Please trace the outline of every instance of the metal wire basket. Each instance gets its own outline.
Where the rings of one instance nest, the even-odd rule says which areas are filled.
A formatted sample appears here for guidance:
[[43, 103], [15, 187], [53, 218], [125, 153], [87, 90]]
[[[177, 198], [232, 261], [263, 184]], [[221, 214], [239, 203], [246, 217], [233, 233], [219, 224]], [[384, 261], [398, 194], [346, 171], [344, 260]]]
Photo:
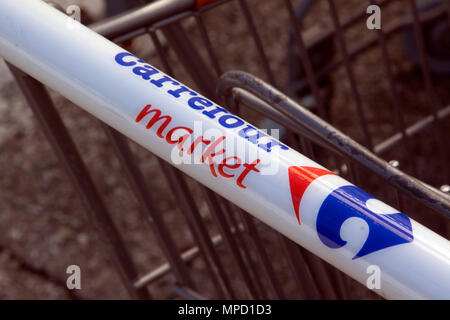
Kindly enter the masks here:
[[[432, 35], [439, 38], [442, 27], [450, 16], [450, 2], [437, 2], [432, 6], [397, 0], [367, 1], [344, 16], [340, 10], [343, 1], [328, 0], [314, 6], [313, 1], [276, 1], [277, 11], [284, 20], [276, 22], [276, 27], [261, 24], [254, 12], [260, 3], [243, 0], [221, 0], [199, 7], [191, 0], [160, 0], [91, 25], [93, 30], [131, 50], [139, 46], [149, 57], [150, 62], [160, 64], [165, 72], [176, 78], [183, 78], [209, 98], [224, 101], [233, 111], [261, 124], [282, 129], [282, 138], [292, 147], [366, 189], [405, 212], [416, 212], [415, 218], [447, 238], [449, 230], [449, 164], [448, 146], [450, 105], [438, 91], [448, 91], [450, 83], [443, 75], [436, 76], [435, 69], [443, 70], [433, 51]], [[91, 221], [97, 226], [125, 286], [131, 298], [167, 298], [151, 285], [170, 274], [173, 280], [163, 283], [183, 297], [191, 299], [214, 298], [283, 299], [287, 298], [326, 299], [377, 298], [374, 294], [345, 275], [209, 190], [193, 182], [176, 169], [160, 160], [160, 168], [178, 205], [194, 244], [180, 252], [179, 244], [150, 191], [154, 186], [152, 180], [144, 180], [139, 161], [134, 156], [126, 138], [108, 126], [103, 127], [125, 173], [129, 186], [142, 207], [142, 214], [151, 219], [153, 230], [166, 262], [147, 272], [139, 271], [124, 237], [116, 226], [86, 165], [44, 86], [19, 70], [9, 66], [59, 159], [86, 206]], [[237, 57], [248, 54], [255, 65], [248, 65], [247, 71], [256, 72], [267, 84], [248, 73], [223, 71], [231, 68], [222, 65], [213, 22], [221, 14], [236, 14], [233, 9], [241, 10], [239, 17], [246, 29], [240, 31], [246, 45], [235, 49]], [[376, 95], [387, 95], [392, 109], [384, 107], [383, 112], [390, 112], [391, 126], [387, 131], [382, 122], [369, 122], [368, 109], [376, 103], [366, 100], [375, 96], [361, 94], [360, 58], [377, 54], [372, 66], [378, 70], [383, 69], [384, 78], [374, 78], [379, 85]], [[413, 94], [427, 105], [427, 109], [414, 121], [402, 85], [400, 72], [390, 56], [390, 46], [399, 46], [399, 41], [405, 41], [418, 81], [424, 84]], [[369, 4], [377, 4], [387, 11], [389, 6], [407, 6], [408, 10], [396, 15], [379, 30], [364, 30], [363, 37], [348, 36], [355, 27], [360, 33], [367, 17], [366, 9]], [[267, 43], [266, 35], [280, 30], [284, 31], [285, 46], [273, 42]], [[281, 104], [285, 96], [275, 88], [282, 88], [301, 105]], [[326, 23], [316, 30], [317, 20], [314, 10], [326, 13]], [[274, 65], [273, 52], [284, 51], [284, 65]], [[430, 176], [420, 163], [425, 157], [435, 174]], [[343, 129], [364, 146], [344, 136], [328, 123]], [[334, 116], [344, 111], [350, 120], [339, 123]], [[222, 42], [231, 44], [241, 40], [222, 34]], [[316, 113], [321, 118], [308, 116], [299, 105]], [[202, 212], [201, 206], [206, 206], [211, 222]], [[192, 266], [197, 259], [202, 264], [200, 269]], [[418, 146], [425, 141], [430, 147], [424, 149]], [[210, 234], [210, 228], [219, 230], [217, 234]], [[424, 153], [436, 150], [431, 158]], [[349, 102], [336, 109], [336, 103]]]

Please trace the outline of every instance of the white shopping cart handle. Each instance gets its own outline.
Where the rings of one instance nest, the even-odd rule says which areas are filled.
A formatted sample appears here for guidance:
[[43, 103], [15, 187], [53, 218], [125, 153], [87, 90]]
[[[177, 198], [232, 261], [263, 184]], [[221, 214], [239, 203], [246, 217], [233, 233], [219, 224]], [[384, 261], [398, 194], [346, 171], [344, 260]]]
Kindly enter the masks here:
[[450, 242], [307, 158], [143, 61], [41, 1], [33, 0], [0, 0], [0, 56], [60, 93], [92, 114], [218, 193], [365, 285], [374, 265], [381, 271], [379, 294], [387, 298], [413, 299], [450, 299]]

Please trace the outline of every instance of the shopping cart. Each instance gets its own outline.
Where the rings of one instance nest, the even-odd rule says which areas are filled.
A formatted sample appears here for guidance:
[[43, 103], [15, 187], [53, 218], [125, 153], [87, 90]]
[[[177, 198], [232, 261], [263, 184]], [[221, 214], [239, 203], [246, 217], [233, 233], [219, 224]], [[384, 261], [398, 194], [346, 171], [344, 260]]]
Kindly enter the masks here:
[[[210, 99], [224, 101], [231, 110], [257, 122], [269, 118], [277, 122], [286, 143], [405, 212], [415, 212], [414, 218], [448, 238], [449, 196], [448, 118], [450, 107], [436, 91], [434, 71], [437, 67], [426, 35], [438, 33], [450, 15], [446, 1], [424, 9], [414, 1], [367, 1], [343, 21], [337, 0], [324, 1], [315, 9], [312, 1], [302, 1], [299, 5], [290, 1], [277, 1], [277, 8], [286, 20], [278, 22], [288, 39], [286, 48], [271, 42], [271, 49], [285, 52], [290, 64], [284, 72], [276, 71], [263, 35], [265, 26], [257, 22], [253, 11], [259, 3], [248, 4], [246, 0], [198, 1], [186, 0], [160, 0], [92, 25], [92, 29], [106, 37], [131, 49], [148, 36], [151, 43], [153, 59], [158, 59], [165, 72], [176, 78], [189, 76], [188, 82]], [[266, 226], [210, 190], [195, 183], [164, 161], [158, 162], [195, 244], [180, 254], [179, 245], [150, 192], [152, 183], [143, 178], [139, 162], [134, 156], [126, 138], [110, 127], [102, 125], [124, 170], [130, 187], [143, 209], [143, 213], [151, 219], [154, 233], [167, 262], [143, 275], [138, 271], [132, 255], [106, 207], [89, 171], [44, 86], [15, 67], [9, 66], [51, 144], [85, 204], [91, 220], [98, 228], [128, 292], [132, 298], [163, 298], [151, 285], [170, 274], [175, 278], [165, 286], [173, 287], [180, 296], [191, 299], [214, 298], [276, 298], [339, 299], [376, 297], [370, 291], [312, 254]], [[257, 62], [247, 70], [254, 71], [271, 86], [250, 74], [232, 71], [226, 72], [210, 34], [214, 32], [214, 13], [228, 7], [240, 9], [246, 30], [242, 33], [253, 47], [251, 59]], [[393, 135], [388, 135], [368, 120], [366, 101], [361, 93], [358, 75], [354, 67], [360, 57], [377, 50], [381, 53], [378, 62], [385, 70], [386, 77], [379, 80], [392, 105]], [[428, 107], [427, 115], [412, 123], [398, 84], [398, 76], [390, 57], [389, 48], [398, 33], [405, 36], [413, 63], [417, 63], [425, 87], [415, 95], [422, 96]], [[383, 26], [381, 30], [365, 31], [367, 36], [349, 46], [346, 31], [365, 24], [367, 4], [376, 4], [386, 9], [399, 3], [409, 5], [409, 11]], [[338, 111], [348, 113], [355, 136], [370, 152], [342, 136], [325, 121], [334, 122], [335, 95], [343, 90], [344, 83], [350, 98]], [[433, 160], [425, 155], [430, 167], [438, 174], [416, 178], [415, 168], [424, 169], [413, 161], [424, 161], [416, 152], [421, 141], [433, 146]], [[327, 8], [329, 24], [306, 38], [303, 30], [311, 30], [311, 23], [307, 26], [308, 12], [323, 9], [324, 4]], [[284, 96], [274, 88], [283, 86], [279, 74], [288, 75], [287, 90], [291, 97], [326, 121], [311, 117], [296, 105], [282, 104]], [[205, 205], [214, 222], [208, 221], [200, 208]], [[202, 261], [201, 272], [192, 266], [197, 259]], [[441, 79], [440, 87], [448, 88], [449, 82]], [[218, 234], [210, 235], [210, 228], [218, 228]], [[221, 41], [233, 44], [233, 37]], [[246, 54], [237, 48], [236, 55]]]

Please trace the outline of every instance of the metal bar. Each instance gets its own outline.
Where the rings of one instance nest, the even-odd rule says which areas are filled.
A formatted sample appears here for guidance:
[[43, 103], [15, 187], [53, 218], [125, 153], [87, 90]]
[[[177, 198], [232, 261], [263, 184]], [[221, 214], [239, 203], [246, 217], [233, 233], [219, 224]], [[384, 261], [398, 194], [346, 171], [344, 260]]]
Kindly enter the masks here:
[[162, 46], [160, 41], [155, 30], [151, 30], [147, 33], [149, 34], [154, 45], [157, 53], [163, 65], [164, 69], [167, 73], [169, 75], [173, 77], [174, 75], [171, 65], [168, 63], [167, 56], [164, 54]]
[[235, 299], [235, 294], [228, 277], [213, 244], [211, 239], [199, 213], [196, 205], [188, 191], [187, 185], [183, 177], [179, 171], [163, 161], [159, 159], [159, 163], [169, 183], [169, 185], [173, 193], [177, 198], [180, 209], [185, 216], [193, 236], [201, 250], [204, 260], [211, 275], [211, 278], [215, 285], [220, 296]]
[[322, 142], [328, 145], [336, 152], [361, 165], [377, 175], [383, 178], [388, 182], [412, 196], [422, 203], [447, 217], [450, 217], [450, 200], [437, 190], [410, 176], [399, 170], [397, 170], [362, 146], [331, 126], [320, 118], [300, 106], [283, 94], [274, 88], [258, 79], [244, 72], [234, 71], [226, 72], [219, 80], [218, 85], [218, 91], [221, 96], [225, 96], [231, 93], [232, 89], [238, 87], [248, 91], [271, 105], [281, 113], [288, 117], [297, 124], [299, 134], [304, 130], [310, 131], [312, 135], [322, 137]]
[[303, 259], [308, 265], [311, 273], [323, 298], [329, 300], [336, 300], [338, 296], [336, 290], [330, 281], [330, 273], [326, 269], [324, 263], [321, 259], [300, 247], [298, 245], [298, 249]]
[[360, 185], [360, 179], [357, 168], [355, 167], [354, 163], [350, 162], [348, 162], [348, 167], [349, 173], [351, 177], [351, 179], [356, 185]]
[[194, 81], [200, 89], [200, 91], [208, 97], [212, 99], [216, 96], [215, 87], [215, 78], [210, 73], [209, 69], [198, 52], [185, 33], [180, 23], [176, 22], [161, 28], [168, 42], [176, 53], [180, 61]]
[[[171, 271], [171, 267], [169, 263], [165, 263], [154, 269], [138, 279], [134, 284], [135, 288], [140, 288], [148, 285], [166, 275]], [[181, 259], [186, 263], [191, 261], [195, 258], [201, 254], [201, 250], [198, 246], [194, 246], [189, 249], [185, 251], [181, 254]], [[211, 238], [211, 240], [214, 246], [218, 246], [222, 244], [223, 240], [222, 236], [219, 234]]]
[[[134, 284], [135, 288], [140, 288], [148, 285], [166, 275], [171, 271], [171, 267], [169, 263], [163, 263], [158, 267], [154, 269], [138, 279]], [[186, 263], [191, 261], [200, 255], [201, 255], [201, 250], [199, 246], [194, 246], [180, 254], [182, 260]], [[210, 239], [214, 247], [217, 247], [223, 244], [223, 238], [221, 234], [217, 234]], [[240, 228], [238, 229], [233, 229], [231, 230], [234, 235], [237, 231], [241, 232]]]
[[223, 212], [219, 205], [219, 201], [216, 194], [210, 190], [204, 187], [201, 187], [206, 199], [211, 214], [220, 230], [226, 244], [228, 248], [232, 254], [233, 259], [242, 278], [246, 284], [247, 292], [250, 298], [259, 298], [255, 285], [250, 275], [233, 236], [227, 222]]
[[[434, 123], [434, 119], [432, 115], [430, 115], [420, 120], [414, 124], [406, 128], [405, 132], [408, 137], [411, 137], [421, 132], [430, 127]], [[381, 142], [374, 147], [374, 153], [378, 154], [382, 154], [390, 150], [401, 142], [402, 138], [402, 133], [398, 133]], [[438, 113], [438, 117], [440, 121], [442, 121], [450, 116], [450, 105], [446, 107], [441, 109]]]
[[210, 58], [212, 64], [216, 72], [218, 78], [223, 72], [219, 62], [214, 50], [206, 29], [205, 25], [204, 25], [202, 17], [200, 13], [195, 13], [194, 16], [201, 34], [204, 43]]
[[[307, 258], [306, 263], [311, 269], [316, 268], [317, 275], [322, 276], [326, 273], [335, 280], [335, 282], [341, 285], [339, 288], [345, 296], [345, 292], [342, 286], [341, 275], [337, 275], [327, 271], [327, 270], [322, 260], [316, 260], [312, 258]], [[325, 280], [319, 279], [317, 284], [324, 290], [323, 295], [331, 299], [335, 299], [337, 296], [336, 290], [332, 287], [330, 282]], [[305, 146], [303, 152], [308, 151], [304, 154], [313, 159], [314, 159], [313, 149], [309, 141], [304, 141]], [[234, 97], [233, 101], [235, 102], [232, 105], [239, 103], [236, 98], [236, 95], [233, 95]], [[324, 294], [326, 290], [332, 290], [332, 293], [330, 295]], [[288, 252], [288, 256], [290, 256], [291, 252]], [[292, 259], [289, 259], [289, 262], [292, 262]], [[289, 251], [289, 246], [286, 247]], [[243, 94], [245, 97], [245, 93], [240, 93]], [[292, 138], [296, 138], [293, 135]], [[290, 132], [287, 133], [290, 134]]]
[[[303, 63], [303, 67], [305, 71], [306, 79], [315, 100], [315, 107], [317, 108], [319, 116], [327, 121], [329, 118], [318, 84], [319, 78], [316, 78], [314, 71], [313, 66], [308, 49], [307, 49], [302, 36], [300, 26], [298, 23], [296, 15], [291, 0], [285, 0], [285, 4], [287, 8], [289, 15], [291, 23], [293, 33], [295, 41], [296, 41], [300, 51], [299, 56]], [[314, 153], [314, 149], [308, 144], [308, 140], [305, 144], [306, 148], [309, 149], [311, 155], [315, 154]], [[312, 4], [312, 2], [304, 2], [304, 4], [308, 6]], [[332, 157], [334, 158], [335, 154], [333, 152]], [[337, 163], [337, 158], [333, 160]], [[315, 159], [314, 155], [311, 159]]]
[[115, 130], [104, 124], [102, 125], [108, 136], [124, 169], [130, 186], [146, 214], [150, 219], [153, 230], [159, 240], [163, 253], [168, 260], [174, 273], [176, 278], [181, 285], [185, 285], [193, 289], [197, 288], [189, 273], [189, 271], [181, 258], [175, 243], [159, 209], [154, 205], [154, 201], [147, 184], [144, 179], [141, 171], [133, 159], [132, 152], [125, 137]]
[[14, 76], [26, 99], [33, 111], [53, 149], [60, 161], [74, 186], [91, 216], [92, 220], [100, 231], [102, 238], [111, 254], [123, 283], [130, 295], [135, 298], [144, 299], [149, 299], [150, 295], [146, 289], [135, 289], [132, 284], [137, 277], [137, 273], [134, 264], [116, 227], [110, 216], [74, 143], [55, 108], [51, 99], [44, 86], [36, 80], [8, 63], [8, 66]]
[[346, 283], [346, 275], [344, 274], [334, 267], [330, 265], [326, 265], [326, 268], [328, 272], [329, 277], [328, 277], [331, 281], [332, 285], [333, 285], [338, 296], [338, 299], [342, 300], [346, 300], [349, 299], [349, 294], [348, 289]]
[[138, 29], [146, 27], [157, 21], [170, 17], [178, 13], [188, 10], [193, 9], [195, 4], [195, 0], [161, 0], [152, 2], [148, 5], [131, 10], [124, 13], [101, 21], [90, 26], [91, 29], [107, 38], [115, 38], [127, 33], [132, 32]]
[[[226, 293], [230, 298], [234, 298], [234, 293], [227, 276], [210, 240], [207, 232], [204, 226], [195, 204], [188, 192], [182, 175], [178, 173], [175, 169], [169, 166], [164, 162], [160, 161], [161, 166], [165, 172], [170, 186], [180, 203], [180, 208], [186, 216], [191, 232], [202, 250], [202, 254], [208, 271], [221, 297], [224, 297]], [[163, 52], [160, 42], [154, 30], [150, 30], [149, 33], [165, 69], [170, 76], [174, 76], [173, 71], [167, 60], [166, 56]], [[185, 188], [178, 188], [183, 185]]]
[[[280, 121], [282, 118], [284, 123], [290, 123], [290, 119], [285, 116], [262, 101], [249, 94], [245, 91], [238, 89], [233, 90], [232, 96], [227, 96], [227, 105], [230, 106], [231, 110], [239, 114], [237, 107], [241, 101], [252, 107], [259, 112], [264, 109], [263, 114], [269, 115], [269, 117], [276, 121]], [[302, 284], [305, 280], [304, 276], [299, 276], [300, 273], [305, 274], [297, 265], [295, 255], [296, 250], [290, 250], [289, 241], [285, 237], [281, 236], [282, 242], [286, 251], [289, 265], [292, 269], [294, 277], [297, 281], [297, 285], [300, 291], [303, 296], [309, 296], [309, 293], [301, 292], [303, 291]], [[311, 144], [307, 143], [305, 148], [311, 152], [307, 155], [311, 156], [312, 152]], [[268, 277], [271, 284], [276, 288], [276, 279]], [[288, 130], [288, 137], [296, 141], [296, 136], [289, 131]], [[272, 268], [270, 264], [263, 263], [263, 265], [267, 271]], [[278, 295], [283, 292], [275, 288]], [[261, 247], [261, 243], [256, 242], [257, 246]], [[264, 252], [259, 250], [261, 255], [264, 255]], [[263, 262], [265, 258], [262, 256]], [[312, 292], [312, 290], [308, 290], [308, 292]], [[308, 263], [304, 263], [308, 266]], [[249, 219], [247, 220], [254, 221]]]
[[153, 23], [150, 28], [156, 29], [154, 30], [161, 29], [161, 30], [165, 27], [172, 24], [182, 23], [182, 21], [192, 16], [193, 16], [194, 12], [192, 11], [183, 11], [183, 12], [176, 14], [172, 16]]
[[235, 216], [235, 211], [231, 209], [229, 202], [222, 198], [216, 197], [220, 199], [226, 213], [226, 217], [228, 217], [231, 226], [230, 231], [233, 232], [233, 229], [239, 232], [234, 233], [236, 239], [236, 243], [243, 258], [243, 260], [247, 266], [246, 268], [250, 276], [253, 281], [254, 285], [260, 299], [267, 299], [266, 291], [262, 282], [262, 278], [259, 273], [258, 265], [254, 260], [252, 256], [246, 241], [245, 240], [243, 234], [239, 230], [239, 224]]
[[[427, 200], [427, 197], [419, 197], [420, 202], [424, 203], [430, 201], [427, 206], [431, 207], [436, 204], [441, 204], [443, 200], [448, 204], [448, 200], [442, 199], [443, 196], [436, 192], [436, 190], [429, 188], [421, 182], [407, 175], [400, 179], [392, 179], [397, 173], [386, 171], [380, 167], [381, 163], [377, 164], [382, 159], [376, 158], [368, 159], [364, 151], [355, 145], [359, 156], [355, 158], [355, 153], [345, 151], [339, 147], [340, 143], [330, 148], [330, 140], [323, 138], [332, 134], [332, 132], [322, 133], [322, 140], [317, 133], [307, 130], [306, 121], [300, 125], [296, 125], [294, 120], [279, 112], [277, 108], [273, 108], [269, 104], [257, 97], [253, 94], [237, 87], [233, 87], [232, 93], [236, 100], [243, 102], [254, 110], [276, 121], [280, 121], [286, 126], [295, 132], [310, 139], [321, 146], [337, 153], [363, 166], [370, 170], [375, 170], [374, 168], [378, 167], [375, 172], [381, 177], [397, 188], [399, 188], [408, 193], [414, 197], [417, 190], [425, 190], [432, 197]], [[377, 145], [375, 153], [380, 154], [388, 150], [397, 143], [401, 141], [401, 136], [398, 134], [381, 144]], [[431, 116], [420, 121], [406, 130], [407, 134], [411, 136], [421, 130], [432, 122]], [[360, 181], [352, 162], [348, 162], [348, 167], [351, 179], [356, 185], [360, 185]], [[442, 118], [446, 116], [450, 115], [450, 106], [440, 112]], [[311, 156], [311, 151], [305, 144], [301, 150], [307, 155]], [[344, 145], [351, 140], [344, 139], [340, 142]], [[435, 208], [435, 210], [446, 215], [447, 214]], [[317, 128], [326, 128], [319, 125]], [[405, 187], [411, 190], [405, 191]], [[402, 184], [404, 187], [398, 187]]]
[[286, 297], [281, 286], [279, 281], [277, 278], [271, 262], [265, 249], [263, 245], [263, 241], [259, 234], [258, 230], [255, 224], [253, 219], [247, 212], [243, 212], [240, 208], [239, 210], [241, 215], [244, 221], [246, 227], [252, 240], [259, 258], [262, 262], [261, 265], [268, 279], [270, 284], [276, 295], [276, 299], [285, 299]]
[[246, 0], [239, 0], [239, 2], [248, 26], [253, 37], [256, 48], [258, 52], [267, 76], [269, 81], [272, 85], [276, 87], [277, 85], [275, 78], [271, 69], [270, 64], [264, 49], [261, 39], [257, 30], [250, 11], [247, 4]]
[[73, 290], [68, 288], [66, 279], [58, 276], [48, 271], [46, 265], [36, 265], [27, 261], [24, 257], [12, 250], [8, 242], [8, 247], [0, 244], [0, 254], [7, 256], [8, 260], [14, 264], [14, 272], [20, 271], [23, 272], [30, 273], [35, 276], [42, 280], [52, 284], [52, 285], [57, 287], [66, 293], [68, 297], [73, 300], [84, 300], [83, 296], [79, 292], [79, 290]]
[[433, 129], [438, 149], [441, 154], [441, 156], [443, 163], [444, 177], [447, 177], [445, 182], [450, 180], [450, 169], [448, 165], [450, 161], [448, 149], [449, 149], [449, 143], [448, 139], [444, 139], [445, 135], [442, 125], [439, 120], [438, 115], [438, 105], [437, 98], [432, 79], [429, 67], [423, 31], [420, 22], [420, 17], [416, 2], [415, 0], [408, 0], [412, 11], [414, 31], [419, 52], [421, 70], [424, 77], [427, 97], [428, 97], [429, 108], [433, 118], [434, 124]]
[[306, 47], [298, 25], [293, 6], [291, 0], [285, 0], [285, 2], [289, 15], [291, 23], [294, 36], [300, 50], [299, 54], [303, 63], [303, 66], [305, 70], [307, 81], [315, 99], [315, 104], [318, 110], [320, 116], [324, 119], [328, 118], [318, 85], [317, 80], [314, 74], [313, 66]]
[[[315, 135], [309, 131], [304, 129], [298, 126], [288, 117], [272, 107], [267, 103], [254, 95], [245, 90], [239, 88], [235, 88], [231, 91], [235, 99], [243, 103], [253, 110], [267, 117], [299, 134], [303, 137], [304, 136], [318, 144], [324, 147], [328, 147], [320, 139], [320, 137]], [[300, 150], [298, 142], [291, 131], [287, 131], [288, 138], [292, 138], [292, 141], [289, 140], [290, 145], [294, 148]], [[306, 155], [310, 155], [309, 150], [308, 151], [305, 145], [304, 151]], [[231, 105], [230, 101], [227, 105]]]
[[336, 34], [341, 51], [343, 61], [349, 80], [355, 104], [356, 104], [357, 110], [358, 115], [361, 122], [367, 148], [371, 150], [373, 147], [372, 139], [369, 130], [364, 110], [363, 110], [361, 97], [358, 88], [356, 84], [356, 80], [352, 69], [350, 57], [348, 53], [347, 47], [345, 41], [336, 6], [333, 0], [328, 0], [328, 2], [334, 26], [335, 26]]
[[287, 238], [280, 234], [278, 234], [279, 241], [282, 247], [285, 252], [285, 257], [289, 268], [292, 274], [297, 286], [300, 295], [302, 299], [319, 299], [323, 297], [316, 281], [312, 274], [311, 270], [311, 266], [306, 262], [301, 251], [298, 249], [297, 245]]
[[[412, 25], [412, 21], [407, 18], [400, 18], [395, 20], [391, 23], [383, 26], [384, 33], [387, 38], [393, 35], [397, 32]], [[367, 49], [371, 47], [377, 43], [377, 36], [368, 35], [367, 38], [361, 41], [361, 44], [355, 46], [355, 50], [349, 51], [349, 56], [350, 60], [353, 60]], [[335, 62], [331, 62], [319, 70], [316, 74], [317, 79], [336, 70], [338, 68], [343, 65], [344, 61], [341, 59]], [[419, 17], [421, 23], [431, 21], [439, 17], [443, 14], [442, 10], [432, 10], [423, 14]], [[335, 31], [331, 29], [327, 32], [324, 32], [311, 43], [310, 42], [309, 46], [313, 46], [317, 43], [324, 40], [328, 36], [330, 36]], [[342, 28], [345, 29], [345, 23], [344, 21]], [[391, 1], [393, 0], [386, 0]]]
[[[159, 162], [165, 173], [172, 190], [180, 202], [180, 208], [186, 216], [191, 232], [202, 250], [202, 254], [207, 268], [220, 296], [225, 297], [225, 291], [229, 298], [234, 298], [234, 293], [227, 276], [210, 240], [207, 232], [204, 226], [195, 204], [188, 192], [184, 181], [182, 175], [162, 161]], [[160, 42], [154, 30], [150, 30], [149, 33], [165, 69], [170, 76], [174, 76], [173, 71], [167, 60], [166, 56], [163, 52]], [[178, 188], [183, 185], [185, 188]]]
[[[394, 188], [396, 196], [397, 206], [399, 209], [400, 210], [404, 211], [405, 209], [401, 196], [401, 193], [397, 190], [399, 189]], [[390, 165], [396, 168], [399, 168], [400, 166], [400, 165], [399, 161], [395, 160], [388, 161]]]
[[[404, 143], [404, 147], [406, 152], [410, 151], [408, 140], [405, 127], [405, 121], [401, 110], [401, 106], [398, 91], [394, 80], [394, 76], [388, 52], [387, 47], [386, 37], [382, 29], [377, 29], [376, 31], [380, 48], [382, 54], [382, 58], [386, 68], [388, 82], [390, 90], [391, 99], [395, 109], [397, 126], [401, 133], [402, 139]], [[370, 0], [370, 4], [377, 4], [376, 0]]]

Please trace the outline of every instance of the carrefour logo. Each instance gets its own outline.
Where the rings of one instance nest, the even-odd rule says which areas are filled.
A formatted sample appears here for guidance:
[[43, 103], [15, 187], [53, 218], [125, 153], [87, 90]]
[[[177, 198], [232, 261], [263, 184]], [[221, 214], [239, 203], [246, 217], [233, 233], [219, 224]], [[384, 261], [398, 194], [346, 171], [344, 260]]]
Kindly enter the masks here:
[[[340, 233], [342, 225], [347, 219], [355, 217], [364, 220], [369, 228], [369, 233], [363, 245], [352, 259], [356, 259], [386, 248], [414, 241], [411, 222], [407, 216], [399, 212], [383, 212], [382, 208], [391, 208], [370, 195], [353, 185], [346, 185], [337, 188], [327, 195], [321, 205], [317, 215], [315, 227], [320, 241], [326, 246], [333, 249], [337, 249], [346, 245], [346, 241], [342, 239]], [[289, 180], [293, 207], [300, 226], [302, 219], [299, 205], [304, 201], [308, 201], [305, 192], [309, 186], [315, 183], [319, 177], [335, 174], [327, 170], [314, 167], [305, 167], [291, 166], [289, 170]]]
[[229, 130], [236, 130], [239, 136], [268, 153], [275, 149], [288, 150], [289, 148], [278, 140], [274, 139], [269, 135], [254, 127], [247, 123], [239, 117], [231, 113], [227, 110], [217, 105], [210, 100], [204, 97], [148, 64], [146, 62], [127, 52], [120, 52], [114, 58], [115, 62], [122, 67], [129, 68], [130, 73], [154, 87], [161, 89], [161, 93], [168, 95], [172, 98], [186, 100], [186, 107], [199, 113], [206, 119], [214, 119], [220, 127]]

